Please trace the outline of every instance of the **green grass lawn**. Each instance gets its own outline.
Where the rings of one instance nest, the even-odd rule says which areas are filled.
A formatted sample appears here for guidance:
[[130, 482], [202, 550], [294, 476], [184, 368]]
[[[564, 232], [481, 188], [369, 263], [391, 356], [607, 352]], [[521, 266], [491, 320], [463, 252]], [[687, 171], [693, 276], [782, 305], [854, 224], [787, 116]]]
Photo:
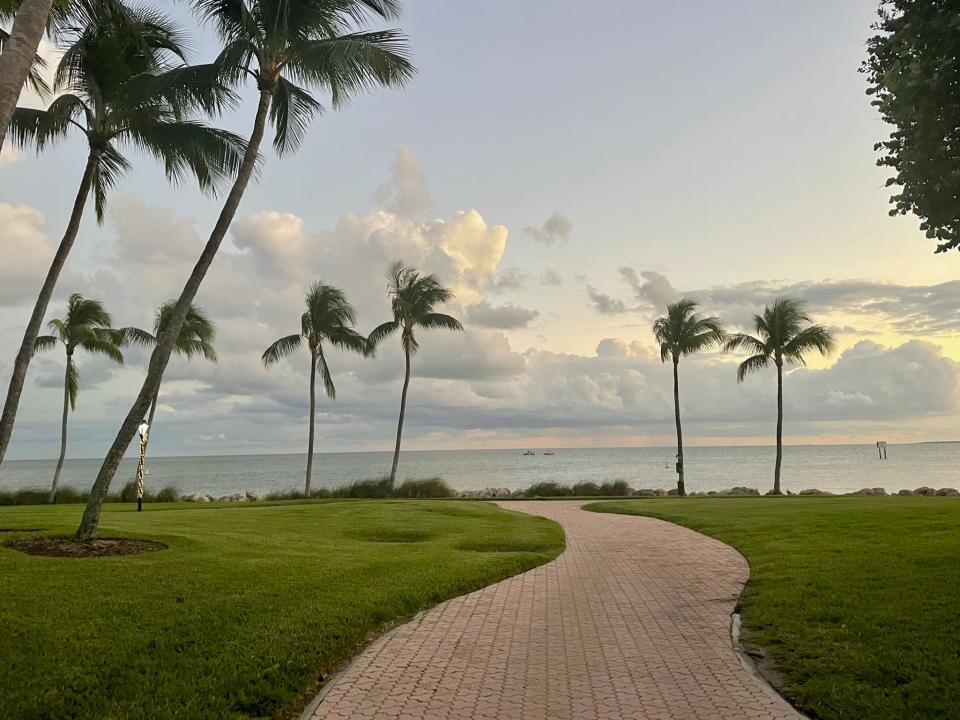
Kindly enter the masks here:
[[751, 640], [766, 649], [785, 679], [784, 693], [803, 711], [823, 720], [920, 720], [928, 718], [960, 718], [960, 501], [947, 498], [893, 497], [843, 498], [750, 498], [633, 500], [592, 504], [590, 510], [654, 516], [684, 525], [724, 541], [741, 552], [750, 562], [751, 577], [743, 597], [743, 622]]
[[[294, 716], [309, 700], [320, 679], [350, 657], [371, 635], [432, 605], [548, 561], [562, 551], [563, 535], [559, 526], [542, 518], [504, 511], [488, 503], [425, 501], [335, 501], [239, 506], [158, 505], [137, 514], [128, 506], [105, 506], [101, 535], [148, 538], [169, 544], [168, 550], [125, 557], [69, 559], [31, 556], [0, 546], [0, 716], [21, 719], [237, 718]], [[43, 535], [73, 532], [82, 509], [78, 506], [0, 508], [0, 528], [43, 528]], [[0, 542], [24, 535], [2, 531]]]

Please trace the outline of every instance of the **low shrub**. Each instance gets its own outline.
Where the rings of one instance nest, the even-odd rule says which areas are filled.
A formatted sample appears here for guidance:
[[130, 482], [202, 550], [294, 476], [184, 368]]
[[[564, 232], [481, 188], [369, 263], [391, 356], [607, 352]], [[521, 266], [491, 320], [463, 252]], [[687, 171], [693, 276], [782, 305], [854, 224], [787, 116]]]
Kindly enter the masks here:
[[[119, 498], [114, 500], [119, 502], [128, 503], [133, 503], [137, 502], [137, 484], [136, 480], [131, 480], [124, 485], [119, 494]], [[143, 502], [152, 502], [156, 501], [156, 496], [145, 489], [143, 497]]]
[[442, 478], [429, 478], [418, 480], [406, 480], [398, 487], [394, 490], [394, 496], [402, 498], [447, 498], [452, 497], [456, 494]]
[[333, 489], [330, 493], [331, 497], [361, 498], [368, 499], [393, 497], [393, 488], [388, 476], [383, 478], [359, 481]]
[[524, 494], [528, 497], [549, 497], [568, 496], [572, 494], [572, 488], [551, 481], [542, 482], [536, 483], [527, 488]]
[[178, 502], [180, 499], [180, 494], [178, 489], [174, 486], [166, 486], [156, 494], [156, 502]]

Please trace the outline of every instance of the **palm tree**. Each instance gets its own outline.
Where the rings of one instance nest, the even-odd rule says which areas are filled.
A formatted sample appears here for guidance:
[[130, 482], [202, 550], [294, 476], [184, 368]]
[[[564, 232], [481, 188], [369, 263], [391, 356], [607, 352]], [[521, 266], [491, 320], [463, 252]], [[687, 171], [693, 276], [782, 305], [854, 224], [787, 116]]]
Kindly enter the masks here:
[[213, 24], [225, 44], [217, 63], [229, 77], [239, 81], [249, 76], [257, 82], [259, 101], [245, 156], [213, 230], [177, 302], [168, 328], [160, 335], [142, 387], [105, 458], [94, 485], [76, 537], [79, 542], [90, 539], [95, 535], [103, 502], [121, 460], [161, 380], [179, 329], [236, 213], [245, 190], [253, 174], [268, 118], [275, 128], [274, 147], [281, 155], [293, 151], [301, 140], [312, 116], [321, 110], [320, 104], [305, 90], [289, 78], [327, 90], [334, 107], [340, 107], [354, 95], [375, 86], [400, 86], [413, 76], [414, 68], [406, 57], [405, 37], [396, 30], [350, 32], [366, 20], [398, 17], [400, 0], [248, 0], [193, 0], [199, 14]]
[[175, 182], [193, 174], [203, 190], [210, 190], [237, 170], [246, 146], [242, 138], [185, 118], [185, 113], [196, 109], [217, 110], [233, 101], [233, 93], [221, 83], [213, 66], [172, 67], [184, 58], [182, 42], [168, 19], [149, 10], [130, 10], [130, 22], [94, 21], [76, 30], [54, 76], [56, 90], [64, 92], [45, 110], [17, 108], [10, 131], [18, 145], [34, 144], [38, 151], [78, 130], [88, 146], [87, 159], [69, 220], [38, 296], [15, 359], [0, 424], [0, 464], [6, 452], [34, 344], [61, 271], [75, 241], [85, 207], [92, 191], [98, 222], [103, 220], [107, 192], [131, 166], [120, 150], [126, 147], [148, 152], [163, 162], [168, 178]]
[[[189, 360], [199, 355], [212, 362], [218, 362], [218, 357], [213, 344], [216, 333], [215, 326], [202, 309], [192, 303], [174, 345], [173, 352]], [[153, 326], [153, 334], [138, 328], [124, 328], [124, 341], [135, 345], [154, 346], [158, 338], [169, 324], [176, 302], [172, 300], [163, 304], [156, 310]], [[159, 386], [152, 400], [147, 421], [149, 429], [144, 450], [153, 436], [154, 419], [159, 393]]]
[[780, 480], [782, 459], [783, 393], [783, 364], [806, 365], [806, 355], [814, 350], [823, 355], [831, 354], [835, 347], [835, 340], [830, 331], [822, 326], [812, 324], [812, 318], [806, 313], [804, 301], [779, 296], [772, 304], [765, 307], [762, 315], [755, 315], [753, 320], [756, 336], [740, 333], [729, 336], [724, 351], [744, 351], [752, 354], [738, 365], [737, 381], [742, 384], [747, 374], [760, 370], [774, 364], [777, 369], [777, 406], [776, 459], [773, 494], [781, 494]]
[[111, 316], [99, 301], [84, 298], [78, 294], [72, 294], [69, 299], [66, 316], [62, 319], [53, 319], [47, 324], [53, 334], [36, 337], [35, 351], [51, 350], [59, 341], [65, 348], [66, 354], [60, 452], [48, 501], [54, 503], [66, 451], [68, 411], [75, 409], [79, 383], [79, 376], [74, 360], [74, 353], [78, 348], [93, 353], [103, 355], [122, 365], [123, 357], [119, 346], [122, 342], [123, 333], [112, 328]]
[[442, 286], [434, 275], [422, 275], [413, 268], [407, 266], [400, 260], [390, 266], [387, 271], [388, 289], [394, 319], [377, 327], [370, 335], [371, 346], [375, 348], [383, 339], [400, 330], [405, 360], [405, 371], [395, 448], [390, 476], [391, 485], [395, 484], [411, 369], [411, 357], [419, 347], [415, 334], [417, 328], [437, 328], [458, 331], [463, 331], [462, 324], [451, 316], [435, 312], [435, 307], [454, 299], [454, 292]]
[[685, 297], [674, 303], [668, 304], [666, 316], [658, 318], [655, 322], [652, 329], [654, 336], [660, 347], [661, 361], [665, 363], [668, 359], [672, 359], [676, 432], [677, 436], [677, 462], [678, 480], [677, 491], [680, 496], [685, 495], [682, 433], [680, 413], [678, 368], [680, 358], [722, 345], [727, 337], [717, 317], [701, 317], [695, 312], [699, 305], [696, 299]]
[[310, 352], [309, 413], [309, 432], [304, 497], [310, 497], [315, 433], [315, 382], [318, 369], [322, 378], [326, 395], [335, 400], [336, 391], [327, 362], [324, 343], [333, 347], [367, 356], [371, 354], [372, 349], [367, 339], [353, 329], [357, 314], [340, 289], [316, 282], [310, 288], [305, 298], [307, 310], [301, 317], [301, 329], [299, 333], [283, 337], [271, 344], [263, 353], [262, 360], [266, 367], [273, 365], [297, 350], [305, 342]]

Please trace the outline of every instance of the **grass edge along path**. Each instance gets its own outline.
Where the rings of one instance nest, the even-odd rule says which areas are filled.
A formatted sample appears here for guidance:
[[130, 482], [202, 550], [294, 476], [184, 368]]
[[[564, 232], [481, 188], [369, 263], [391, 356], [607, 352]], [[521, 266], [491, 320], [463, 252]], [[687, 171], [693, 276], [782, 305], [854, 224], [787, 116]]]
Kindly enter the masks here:
[[950, 498], [892, 497], [811, 498], [632, 499], [589, 504], [587, 510], [650, 516], [682, 525], [723, 541], [745, 555], [752, 573], [740, 601], [747, 642], [762, 647], [783, 678], [782, 693], [801, 711], [819, 720], [931, 718], [960, 718], [960, 616], [955, 605], [960, 586], [960, 501]]
[[[48, 718], [233, 718], [296, 718], [326, 676], [350, 659], [371, 637], [429, 607], [553, 560], [564, 548], [563, 530], [551, 521], [481, 503], [404, 500], [348, 500], [216, 507], [179, 504], [147, 508], [140, 515], [127, 506], [105, 506], [102, 534], [163, 541], [169, 549], [135, 556], [74, 559], [29, 556], [0, 545], [0, 708], [21, 720]], [[0, 507], [0, 543], [25, 535], [10, 528], [43, 528], [42, 534], [61, 535], [75, 529], [79, 506]]]

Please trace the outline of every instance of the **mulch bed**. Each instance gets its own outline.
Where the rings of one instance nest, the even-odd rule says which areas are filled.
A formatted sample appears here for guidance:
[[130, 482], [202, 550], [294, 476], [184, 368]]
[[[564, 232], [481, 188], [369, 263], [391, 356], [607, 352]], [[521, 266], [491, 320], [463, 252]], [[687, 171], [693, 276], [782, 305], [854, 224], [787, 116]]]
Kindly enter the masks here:
[[55, 557], [69, 557], [73, 558], [119, 556], [131, 555], [168, 549], [166, 544], [154, 541], [124, 538], [99, 538], [84, 542], [77, 542], [69, 537], [44, 537], [40, 538], [20, 538], [5, 543], [6, 547], [31, 555]]

